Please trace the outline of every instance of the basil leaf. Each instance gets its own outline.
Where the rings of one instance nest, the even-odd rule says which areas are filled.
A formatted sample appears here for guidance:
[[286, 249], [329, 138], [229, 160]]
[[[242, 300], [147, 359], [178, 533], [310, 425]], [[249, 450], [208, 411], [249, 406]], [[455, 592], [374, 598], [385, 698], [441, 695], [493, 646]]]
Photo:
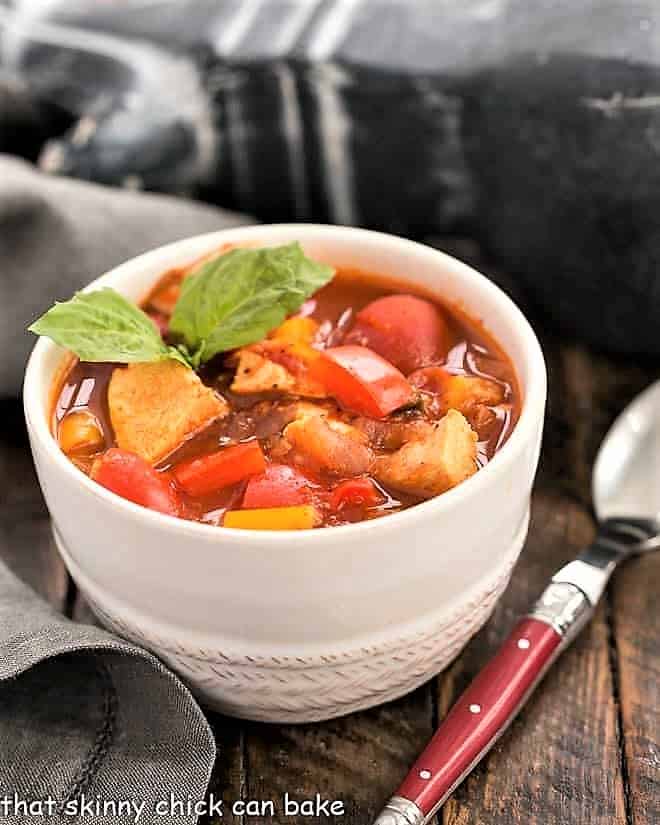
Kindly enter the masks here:
[[220, 323], [198, 349], [200, 363], [206, 362], [216, 355], [260, 340], [284, 321], [289, 312], [279, 303], [282, 294], [277, 290], [270, 288], [253, 297], [250, 301], [237, 308]]
[[83, 361], [124, 363], [156, 361], [172, 357], [185, 363], [185, 357], [166, 345], [151, 319], [136, 306], [111, 288], [105, 288], [100, 290], [86, 293], [79, 292], [69, 301], [57, 303], [28, 328], [34, 333], [49, 337], [58, 344], [72, 351]]
[[57, 304], [29, 327], [31, 332], [46, 336], [75, 353], [84, 361], [129, 363], [155, 361], [170, 358], [195, 368], [220, 353], [258, 341], [300, 307], [304, 301], [332, 278], [333, 270], [306, 257], [298, 242], [278, 247], [258, 249], [235, 249], [209, 262], [183, 282], [179, 299], [169, 325], [170, 331], [180, 339], [176, 347], [166, 345], [148, 315], [110, 288], [88, 293], [78, 293], [69, 301]]
[[297, 310], [307, 298], [330, 280], [334, 273], [331, 268], [307, 258], [298, 242], [283, 246], [258, 249], [235, 249], [207, 263], [196, 273], [185, 280], [169, 326], [170, 331], [180, 337], [188, 351], [193, 353], [193, 365], [199, 365], [220, 353], [261, 340], [271, 330], [280, 324], [286, 316]]

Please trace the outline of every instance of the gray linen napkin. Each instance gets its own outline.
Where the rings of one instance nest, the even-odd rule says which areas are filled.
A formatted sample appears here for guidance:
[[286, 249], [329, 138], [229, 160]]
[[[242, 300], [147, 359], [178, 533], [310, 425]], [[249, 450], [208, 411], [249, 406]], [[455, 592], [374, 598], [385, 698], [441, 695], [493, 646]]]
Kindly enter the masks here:
[[130, 192], [42, 174], [24, 161], [0, 153], [0, 353], [0, 396], [17, 396], [20, 392], [24, 364], [34, 339], [24, 328], [57, 299], [68, 299], [74, 291], [118, 264], [154, 247], [189, 236], [245, 223], [247, 219], [235, 214], [172, 197]]
[[[60, 825], [67, 823], [195, 823], [197, 815], [181, 811], [182, 802], [203, 798], [215, 757], [215, 742], [204, 716], [185, 686], [154, 657], [98, 628], [69, 622], [18, 581], [0, 560], [0, 822]], [[74, 181], [45, 177], [20, 160], [0, 157], [0, 396], [19, 395], [25, 358], [33, 341], [24, 326], [58, 298], [68, 298], [74, 290], [109, 268], [149, 248], [189, 235], [246, 222], [244, 218], [189, 202], [158, 196], [129, 193]], [[170, 814], [169, 799], [177, 801]]]
[[57, 613], [0, 564], [0, 821], [12, 823], [104, 823], [125, 822], [187, 824], [197, 821], [194, 815], [177, 815], [177, 806], [170, 807], [170, 793], [175, 800], [203, 799], [215, 757], [214, 737], [200, 709], [183, 684], [154, 657], [94, 626], [75, 624]]

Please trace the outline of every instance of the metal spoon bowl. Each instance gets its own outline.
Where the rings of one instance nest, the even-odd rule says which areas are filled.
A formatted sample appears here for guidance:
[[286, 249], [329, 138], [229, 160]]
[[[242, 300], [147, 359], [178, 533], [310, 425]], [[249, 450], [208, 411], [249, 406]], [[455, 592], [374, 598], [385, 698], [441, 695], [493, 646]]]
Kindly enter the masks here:
[[660, 380], [639, 394], [616, 419], [602, 443], [595, 462], [592, 481], [592, 494], [598, 521], [605, 524], [615, 518], [622, 528], [624, 524], [634, 525], [641, 521], [647, 537], [627, 544], [628, 554], [647, 552], [660, 548], [660, 533]]
[[615, 517], [632, 517], [660, 519], [660, 380], [650, 386], [633, 400], [616, 419], [600, 447], [593, 471], [592, 492], [595, 509], [599, 520]]

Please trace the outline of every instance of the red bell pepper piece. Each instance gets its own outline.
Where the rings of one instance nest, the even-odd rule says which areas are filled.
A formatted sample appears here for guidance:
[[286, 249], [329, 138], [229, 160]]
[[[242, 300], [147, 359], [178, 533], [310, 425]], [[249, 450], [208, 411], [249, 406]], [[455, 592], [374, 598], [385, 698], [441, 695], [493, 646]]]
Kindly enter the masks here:
[[293, 467], [287, 465], [269, 464], [263, 474], [251, 477], [248, 482], [242, 504], [242, 508], [268, 508], [294, 506], [309, 503], [312, 497], [312, 482], [304, 475]]
[[376, 418], [384, 417], [394, 410], [412, 401], [416, 392], [399, 370], [372, 350], [362, 346], [346, 345], [327, 349], [310, 366], [309, 376], [320, 382], [344, 407], [357, 413]]
[[177, 516], [181, 511], [181, 503], [169, 473], [157, 471], [143, 458], [133, 453], [116, 448], [110, 448], [93, 465], [91, 476], [95, 481], [118, 495], [135, 503], [162, 513]]
[[414, 296], [402, 294], [385, 296], [370, 303], [357, 314], [355, 324], [346, 337], [344, 342], [367, 346], [386, 359], [407, 375], [415, 369], [442, 360], [449, 348], [449, 333], [446, 323], [437, 307], [431, 302]]
[[383, 496], [371, 479], [364, 477], [357, 477], [341, 482], [335, 487], [330, 496], [330, 504], [333, 509], [337, 510], [346, 505], [360, 505], [368, 507], [382, 503]]
[[257, 440], [224, 448], [217, 452], [175, 466], [172, 473], [178, 485], [190, 496], [203, 496], [262, 472], [266, 469], [266, 460]]

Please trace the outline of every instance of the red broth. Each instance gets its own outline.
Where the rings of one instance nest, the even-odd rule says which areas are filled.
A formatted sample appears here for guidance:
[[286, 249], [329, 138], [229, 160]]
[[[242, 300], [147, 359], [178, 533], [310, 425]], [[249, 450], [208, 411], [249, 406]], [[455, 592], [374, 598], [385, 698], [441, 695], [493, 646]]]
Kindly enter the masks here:
[[[463, 311], [410, 286], [360, 271], [341, 269], [332, 281], [304, 304], [299, 313], [319, 323], [315, 346], [321, 349], [339, 346], [350, 340], [357, 313], [379, 297], [402, 293], [433, 301], [445, 323], [446, 351], [433, 363], [407, 376], [415, 386], [415, 403], [386, 417], [384, 421], [370, 422], [349, 409], [333, 408], [333, 413], [343, 425], [360, 429], [366, 436], [378, 462], [411, 439], [406, 435], [393, 449], [389, 430], [415, 433], [415, 428], [438, 422], [447, 411], [444, 386], [435, 380], [435, 375], [485, 379], [497, 397], [496, 403], [474, 403], [463, 412], [476, 436], [475, 467], [482, 468], [507, 441], [520, 414], [521, 397], [512, 362], [480, 322], [470, 319]], [[229, 357], [218, 357], [200, 371], [200, 379], [219, 393], [230, 405], [230, 413], [189, 437], [155, 467], [167, 476], [192, 460], [256, 438], [268, 463], [302, 469], [283, 448], [283, 430], [290, 421], [291, 409], [300, 400], [295, 393], [272, 391], [239, 394], [230, 389], [236, 368]], [[69, 458], [87, 475], [107, 449], [116, 445], [108, 404], [108, 385], [118, 365], [74, 361], [56, 387], [51, 426], [57, 438], [65, 418], [75, 412], [90, 413], [102, 433], [102, 440], [93, 450], [69, 451]], [[317, 512], [316, 526], [330, 526], [378, 518], [413, 505], [429, 497], [405, 486], [393, 485], [368, 472], [357, 474], [372, 484], [372, 500], [348, 499], [337, 505], [339, 485], [352, 478], [354, 474], [304, 466], [304, 475], [309, 483], [309, 498]], [[171, 481], [180, 500], [180, 517], [221, 526], [227, 511], [240, 510], [249, 478], [200, 495], [191, 495]], [[168, 303], [185, 272], [173, 271], [164, 275], [142, 306], [166, 331]]]

